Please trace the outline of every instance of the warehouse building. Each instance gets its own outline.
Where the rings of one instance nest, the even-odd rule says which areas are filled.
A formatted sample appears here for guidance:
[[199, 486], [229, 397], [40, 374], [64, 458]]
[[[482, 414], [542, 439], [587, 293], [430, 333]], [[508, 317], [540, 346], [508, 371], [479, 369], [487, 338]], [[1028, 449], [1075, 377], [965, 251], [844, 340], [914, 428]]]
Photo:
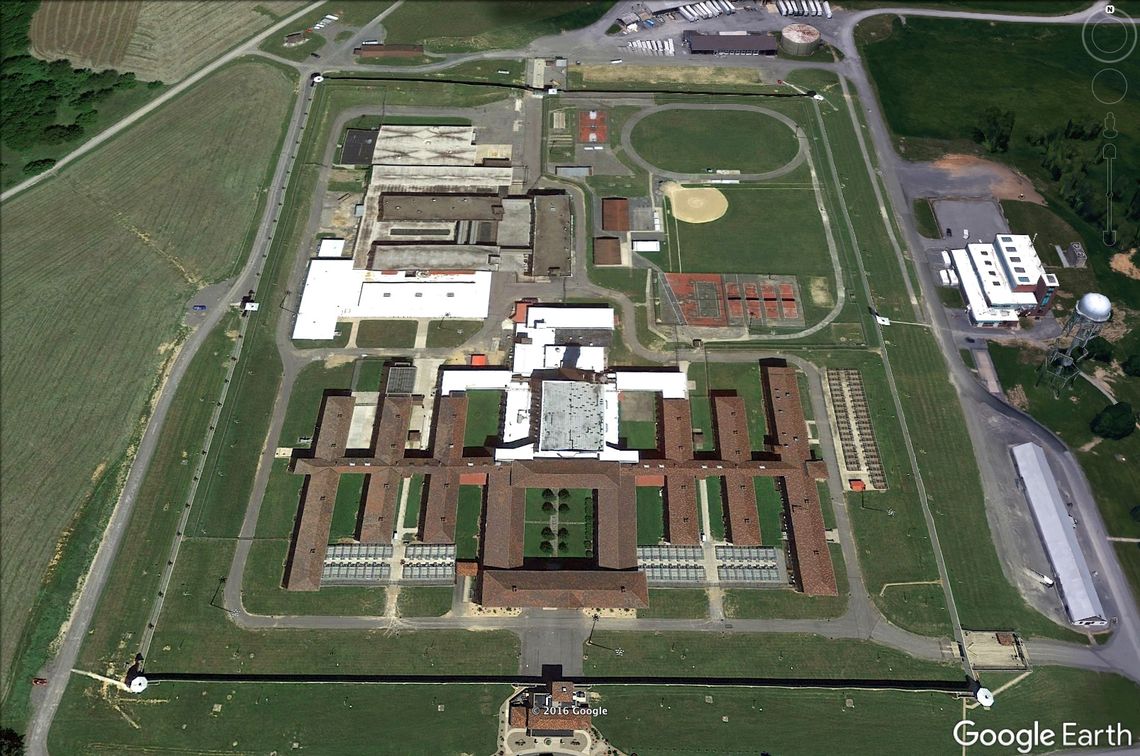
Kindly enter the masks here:
[[1092, 574], [1077, 539], [1074, 522], [1066, 507], [1043, 449], [1036, 444], [1026, 443], [1012, 447], [1012, 454], [1023, 485], [1024, 494], [1032, 512], [1058, 584], [1063, 602], [1071, 622], [1081, 627], [1102, 628], [1107, 626], [1107, 618], [1093, 582]]
[[1029, 235], [998, 234], [993, 244], [978, 243], [968, 244], [966, 248], [949, 251], [972, 322], [982, 326], [1014, 325], [1022, 316], [1041, 317], [1051, 309], [1058, 282], [1056, 275], [1046, 272]]
[[687, 30], [682, 35], [683, 44], [687, 46], [692, 54], [699, 55], [756, 55], [773, 56], [777, 54], [778, 44], [776, 39], [772, 34], [753, 32], [722, 32], [718, 34], [703, 33]]

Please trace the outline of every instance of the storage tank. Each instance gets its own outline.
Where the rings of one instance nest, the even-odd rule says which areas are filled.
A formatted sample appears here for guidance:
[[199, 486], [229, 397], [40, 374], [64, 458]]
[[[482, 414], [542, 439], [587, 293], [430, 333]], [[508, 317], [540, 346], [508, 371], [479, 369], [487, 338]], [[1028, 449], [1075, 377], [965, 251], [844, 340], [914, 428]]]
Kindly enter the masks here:
[[813, 26], [801, 23], [785, 26], [781, 33], [780, 46], [787, 54], [795, 56], [809, 56], [821, 45], [821, 33]]

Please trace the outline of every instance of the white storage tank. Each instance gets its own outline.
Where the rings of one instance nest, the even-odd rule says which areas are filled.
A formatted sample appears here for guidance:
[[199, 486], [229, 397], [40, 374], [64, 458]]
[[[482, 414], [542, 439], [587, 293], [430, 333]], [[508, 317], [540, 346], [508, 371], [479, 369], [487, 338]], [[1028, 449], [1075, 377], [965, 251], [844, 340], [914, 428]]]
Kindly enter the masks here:
[[795, 56], [809, 56], [821, 45], [821, 33], [813, 26], [801, 23], [785, 26], [781, 33], [780, 46], [787, 54]]

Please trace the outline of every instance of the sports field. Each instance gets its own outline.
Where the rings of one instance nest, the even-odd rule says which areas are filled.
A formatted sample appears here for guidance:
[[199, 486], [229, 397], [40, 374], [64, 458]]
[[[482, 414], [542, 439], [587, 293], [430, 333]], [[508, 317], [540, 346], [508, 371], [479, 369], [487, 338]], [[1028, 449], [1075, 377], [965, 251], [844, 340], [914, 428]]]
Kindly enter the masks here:
[[171, 84], [220, 56], [244, 40], [303, 6], [305, 0], [268, 0], [255, 4], [235, 0], [146, 3], [119, 1], [94, 3], [45, 0], [33, 18], [31, 36], [35, 55], [45, 59], [69, 58], [76, 65], [132, 71], [145, 80], [157, 79]]
[[[293, 92], [292, 80], [282, 71], [265, 63], [243, 62], [219, 71], [146, 120], [65, 171], [61, 178], [40, 184], [5, 205], [0, 240], [5, 252], [0, 263], [0, 295], [4, 322], [2, 399], [4, 416], [2, 476], [6, 503], [2, 512], [0, 559], [21, 561], [21, 570], [5, 570], [0, 588], [5, 617], [0, 632], [0, 671], [7, 672], [34, 594], [65, 526], [81, 511], [97, 519], [105, 515], [116, 494], [116, 483], [161, 371], [169, 365], [182, 334], [179, 324], [191, 295], [205, 284], [230, 277], [239, 268], [259, 216], [260, 189], [268, 177]], [[56, 460], [46, 471], [34, 462], [50, 449]], [[62, 376], [46, 390], [45, 376]]]
[[519, 47], [538, 37], [588, 25], [602, 16], [614, 3], [607, 0], [590, 0], [586, 2], [571, 0], [548, 0], [539, 4], [523, 0], [425, 0], [421, 2], [406, 3], [384, 20], [388, 43], [422, 43], [429, 51], [450, 52]]
[[783, 123], [763, 113], [723, 109], [715, 110], [711, 107], [707, 110], [675, 109], [665, 110], [650, 114], [636, 123], [631, 134], [632, 147], [647, 161], [662, 170], [683, 173], [703, 173], [709, 170], [737, 170], [743, 173], [764, 173], [782, 167], [795, 157], [798, 147], [795, 134]]
[[830, 281], [834, 276], [827, 239], [815, 194], [809, 182], [781, 183], [720, 188], [728, 200], [728, 211], [716, 221], [691, 225], [670, 218], [669, 227], [671, 242], [667, 268], [673, 272], [754, 273], [825, 277]]

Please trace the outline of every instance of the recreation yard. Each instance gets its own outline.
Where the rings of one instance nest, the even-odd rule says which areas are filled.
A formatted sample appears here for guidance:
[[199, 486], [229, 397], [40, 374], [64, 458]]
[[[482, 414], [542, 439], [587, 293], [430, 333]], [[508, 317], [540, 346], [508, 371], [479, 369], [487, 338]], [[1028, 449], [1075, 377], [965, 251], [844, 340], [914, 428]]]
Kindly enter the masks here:
[[696, 109], [670, 109], [649, 114], [636, 123], [631, 134], [632, 147], [643, 158], [661, 170], [682, 173], [704, 173], [717, 170], [734, 170], [744, 173], [763, 173], [783, 167], [797, 155], [798, 145], [795, 133], [783, 123], [768, 115], [756, 111]]

